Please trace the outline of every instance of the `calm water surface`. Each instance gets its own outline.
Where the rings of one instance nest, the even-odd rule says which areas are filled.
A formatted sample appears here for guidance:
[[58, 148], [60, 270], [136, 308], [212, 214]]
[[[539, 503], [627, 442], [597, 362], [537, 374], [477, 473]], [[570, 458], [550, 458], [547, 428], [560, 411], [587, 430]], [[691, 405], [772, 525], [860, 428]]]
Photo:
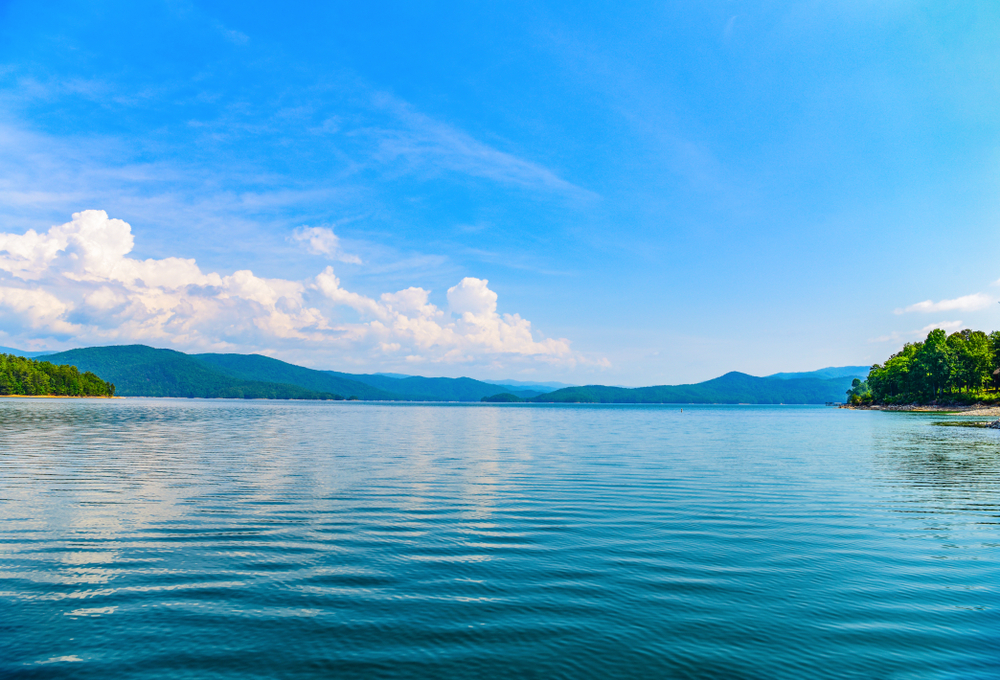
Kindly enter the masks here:
[[575, 678], [1000, 678], [1000, 431], [932, 425], [943, 417], [799, 407], [425, 405], [157, 400], [6, 400], [0, 401], [0, 678], [433, 678], [466, 677]]

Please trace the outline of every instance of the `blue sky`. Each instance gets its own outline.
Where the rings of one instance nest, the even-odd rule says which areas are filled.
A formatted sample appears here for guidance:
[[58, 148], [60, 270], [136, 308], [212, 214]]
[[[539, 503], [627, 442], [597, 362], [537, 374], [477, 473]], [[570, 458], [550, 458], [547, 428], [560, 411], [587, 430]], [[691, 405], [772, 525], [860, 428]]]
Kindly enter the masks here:
[[191, 351], [255, 351], [326, 369], [633, 385], [700, 381], [731, 370], [762, 374], [880, 361], [931, 327], [1000, 329], [1000, 231], [1000, 4], [985, 2], [726, 2], [691, 3], [422, 3], [4, 2], [0, 11], [0, 344], [35, 349], [136, 342]]

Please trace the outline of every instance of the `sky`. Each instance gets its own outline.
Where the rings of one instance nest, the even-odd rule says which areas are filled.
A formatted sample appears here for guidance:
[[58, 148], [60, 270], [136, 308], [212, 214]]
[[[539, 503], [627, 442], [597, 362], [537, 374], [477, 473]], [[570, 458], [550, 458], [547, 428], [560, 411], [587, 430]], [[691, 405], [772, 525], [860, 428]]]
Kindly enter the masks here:
[[1000, 4], [993, 2], [742, 1], [586, 3], [190, 2], [0, 2], [0, 345], [36, 350], [137, 343], [192, 352], [258, 352], [302, 365], [346, 371], [633, 385], [693, 383], [736, 370], [756, 375], [880, 362], [932, 328], [1000, 330]]

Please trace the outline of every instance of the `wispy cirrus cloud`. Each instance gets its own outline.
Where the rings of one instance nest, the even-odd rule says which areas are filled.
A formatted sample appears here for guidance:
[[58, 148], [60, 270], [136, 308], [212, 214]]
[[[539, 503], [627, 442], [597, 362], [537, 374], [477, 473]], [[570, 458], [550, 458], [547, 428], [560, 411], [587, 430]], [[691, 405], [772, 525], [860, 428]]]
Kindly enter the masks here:
[[894, 310], [897, 315], [911, 312], [926, 313], [935, 313], [953, 311], [975, 311], [987, 308], [994, 303], [994, 297], [982, 293], [976, 293], [957, 298], [937, 301], [927, 300]]
[[[443, 178], [465, 188], [473, 177], [493, 190], [524, 192], [530, 202], [588, 203], [597, 195], [565, 179], [555, 170], [500, 143], [488, 143], [466, 131], [420, 112], [415, 106], [349, 75], [313, 80], [252, 108], [209, 79], [197, 82], [122, 83], [109, 78], [77, 83], [20, 65], [0, 85], [0, 155], [9, 161], [0, 165], [0, 218], [10, 227], [36, 227], [40, 218], [52, 222], [84, 206], [105, 206], [142, 228], [169, 234], [170, 241], [221, 252], [236, 245], [246, 251], [275, 234], [276, 240], [299, 245], [295, 225], [341, 225], [345, 215], [365, 215], [364, 226], [376, 225], [378, 231], [411, 229], [396, 243], [417, 250], [420, 227], [413, 218], [413, 207], [424, 201], [427, 182]], [[169, 105], [194, 112], [194, 116], [155, 130], [88, 127], [72, 132], [45, 130], [35, 112], [56, 105], [101, 109], [103, 117], [138, 120]], [[337, 235], [348, 238], [357, 257], [380, 267], [369, 254], [376, 244], [361, 241], [376, 230], [359, 231], [360, 223]], [[169, 244], [157, 242], [159, 234], [149, 234], [142, 243], [161, 253]], [[315, 236], [308, 239], [310, 253], [330, 256]], [[282, 160], [288, 156], [311, 159], [293, 171]]]
[[[219, 149], [231, 144], [239, 145], [242, 167], [227, 169], [227, 176], [264, 179], [261, 167], [254, 167], [254, 154], [246, 154], [245, 142], [251, 138], [258, 141], [256, 156], [264, 156], [272, 146], [327, 153], [327, 163], [339, 168], [343, 179], [368, 170], [390, 169], [396, 173], [445, 171], [489, 180], [499, 184], [579, 199], [596, 199], [598, 195], [565, 179], [549, 167], [483, 141], [461, 129], [420, 112], [408, 102], [348, 76], [332, 82], [305, 83], [294, 92], [262, 107], [247, 107], [243, 101], [232, 101], [228, 93], [212, 91], [209, 85], [193, 90], [185, 83], [157, 83], [156, 87], [126, 85], [107, 79], [59, 78], [52, 74], [9, 73], [7, 87], [0, 83], [0, 111], [8, 121], [0, 133], [0, 138], [23, 147], [19, 150], [48, 165], [87, 158], [93, 171], [98, 150], [104, 152], [101, 165], [116, 173], [132, 156], [148, 156], [154, 146], [158, 156], [169, 156], [172, 138], [187, 149], [193, 140], [203, 149]], [[65, 143], [66, 150], [46, 155], [41, 151], [57, 141], [30, 126], [30, 116], [20, 125], [13, 121], [39, 103], [83, 101], [112, 112], [138, 114], [160, 108], [166, 98], [177, 106], [208, 108], [204, 113], [170, 129], [164, 139], [162, 129], [156, 142], [150, 142], [144, 135], [97, 138], [91, 133]], [[177, 163], [165, 177], [163, 166], [155, 168], [146, 179], [158, 180], [200, 177], [191, 164]], [[226, 179], [213, 172], [213, 181]]]
[[421, 113], [405, 102], [384, 92], [375, 92], [370, 99], [375, 107], [390, 114], [397, 125], [356, 130], [352, 134], [371, 137], [376, 143], [375, 157], [382, 162], [390, 162], [402, 159], [413, 166], [433, 167], [487, 179], [500, 183], [538, 191], [553, 192], [580, 199], [596, 199], [597, 194], [566, 181], [550, 169], [484, 143], [465, 132]]

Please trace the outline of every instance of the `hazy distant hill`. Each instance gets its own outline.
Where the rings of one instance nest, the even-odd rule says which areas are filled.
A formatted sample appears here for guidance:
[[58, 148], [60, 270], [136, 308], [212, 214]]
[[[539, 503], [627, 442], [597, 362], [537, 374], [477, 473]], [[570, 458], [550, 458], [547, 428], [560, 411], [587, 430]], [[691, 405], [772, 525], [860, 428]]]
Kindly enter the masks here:
[[90, 371], [115, 384], [117, 395], [124, 396], [232, 398], [309, 399], [344, 398], [331, 392], [306, 389], [295, 385], [235, 378], [218, 371], [190, 356], [172, 350], [156, 349], [141, 345], [75, 349], [46, 356], [45, 361], [76, 366], [81, 371]]
[[468, 378], [431, 378], [415, 376], [398, 378], [383, 374], [350, 374], [331, 371], [325, 371], [331, 375], [362, 382], [374, 387], [391, 392], [406, 400], [461, 401], [480, 401], [483, 397], [503, 392], [512, 392], [521, 398], [530, 398], [539, 394], [543, 390], [527, 390], [489, 383]]
[[231, 377], [247, 380], [254, 380], [289, 384], [320, 392], [328, 392], [366, 400], [387, 400], [400, 399], [399, 395], [375, 387], [342, 374], [305, 368], [261, 355], [223, 354], [198, 354], [191, 357]]
[[[199, 354], [192, 357], [234, 377], [291, 384], [314, 390], [326, 391], [367, 400], [433, 401], [478, 401], [482, 398], [504, 390], [507, 386], [497, 385], [468, 378], [430, 378], [415, 376], [396, 377], [399, 374], [353, 374], [334, 371], [309, 369], [260, 355], [224, 354]], [[516, 390], [517, 397], [528, 398], [538, 395], [542, 390], [522, 390]]]
[[496, 384], [502, 386], [510, 386], [516, 389], [521, 389], [536, 390], [542, 392], [550, 392], [559, 389], [576, 386], [577, 385], [553, 381], [545, 382], [523, 381], [505, 379], [492, 382], [492, 384]]
[[697, 384], [632, 388], [625, 388], [601, 386], [588, 386], [567, 388], [533, 398], [533, 402], [643, 403], [718, 403], [733, 404], [737, 403], [760, 404], [820, 404], [828, 402], [843, 402], [852, 379], [848, 377], [829, 379], [807, 378], [802, 379], [762, 378], [736, 372], [731, 372], [717, 378]]
[[[548, 382], [522, 381], [508, 379], [491, 381], [479, 381], [485, 384], [492, 385], [508, 389], [514, 393], [526, 392], [547, 393], [562, 388], [576, 386], [571, 384], [553, 381]], [[379, 377], [386, 377], [402, 379], [417, 377], [413, 375], [383, 372], [368, 375]], [[356, 380], [364, 376], [356, 375], [352, 378]]]
[[865, 380], [871, 367], [867, 366], [845, 366], [843, 367], [830, 367], [808, 372], [792, 372], [778, 373], [765, 377], [777, 379], [801, 379], [808, 378], [831, 379], [848, 377], [852, 379], [857, 377]]
[[13, 348], [0, 346], [0, 353], [29, 358], [35, 358], [52, 354], [52, 352], [44, 351], [25, 351]]
[[[664, 403], [808, 403], [843, 402], [853, 376], [864, 377], [851, 367], [824, 369], [799, 377], [787, 373], [761, 378], [735, 372], [699, 384], [629, 388], [598, 386], [568, 387], [548, 393], [464, 378], [395, 377], [383, 374], [354, 374], [309, 369], [259, 355], [223, 354], [188, 355], [177, 351], [135, 345], [77, 349], [45, 356], [52, 363], [76, 365], [81, 371], [91, 371], [116, 385], [118, 396], [139, 396], [325, 399], [356, 398], [370, 400], [437, 401], [477, 401], [506, 392], [519, 398], [539, 402]], [[830, 371], [848, 373], [844, 377], [821, 378]]]

